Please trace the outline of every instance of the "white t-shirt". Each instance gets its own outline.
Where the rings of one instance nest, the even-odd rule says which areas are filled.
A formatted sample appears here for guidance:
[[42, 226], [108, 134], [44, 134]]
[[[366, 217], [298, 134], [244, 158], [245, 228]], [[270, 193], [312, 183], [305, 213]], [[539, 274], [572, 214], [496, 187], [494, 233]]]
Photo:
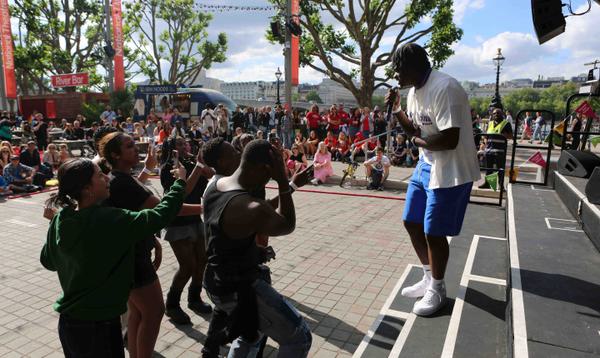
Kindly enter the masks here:
[[382, 171], [386, 166], [390, 166], [392, 164], [391, 163], [388, 157], [384, 155], [383, 154], [381, 160], [378, 160], [376, 155], [365, 162], [365, 164], [371, 164], [374, 169]]
[[421, 131], [421, 137], [426, 138], [438, 134], [442, 131], [451, 128], [460, 128], [459, 142], [454, 150], [430, 151], [419, 147], [421, 159], [432, 166], [429, 185], [429, 189], [445, 188], [452, 187], [475, 181], [480, 179], [479, 166], [473, 141], [473, 133], [468, 98], [466, 93], [458, 81], [448, 75], [433, 69], [424, 86], [419, 89], [411, 88], [407, 100], [407, 115]]

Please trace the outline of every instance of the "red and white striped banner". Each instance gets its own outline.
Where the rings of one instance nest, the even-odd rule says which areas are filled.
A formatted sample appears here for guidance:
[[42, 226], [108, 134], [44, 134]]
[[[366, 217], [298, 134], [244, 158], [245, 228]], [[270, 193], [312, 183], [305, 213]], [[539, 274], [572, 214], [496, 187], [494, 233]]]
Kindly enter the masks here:
[[123, 45], [122, 18], [121, 6], [122, 0], [112, 0], [112, 10], [113, 32], [113, 47], [115, 51], [114, 59], [114, 90], [124, 90], [125, 88], [124, 54]]
[[17, 95], [15, 71], [11, 26], [10, 21], [10, 12], [7, 0], [0, 0], [0, 30], [2, 55], [6, 97], [10, 99], [16, 99]]

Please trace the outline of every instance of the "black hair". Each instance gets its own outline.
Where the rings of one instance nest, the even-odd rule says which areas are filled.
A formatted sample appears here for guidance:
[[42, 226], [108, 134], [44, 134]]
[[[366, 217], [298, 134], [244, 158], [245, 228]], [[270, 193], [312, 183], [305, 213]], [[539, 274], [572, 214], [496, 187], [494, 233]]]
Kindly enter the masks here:
[[260, 139], [255, 139], [246, 145], [242, 154], [241, 162], [242, 166], [245, 164], [255, 165], [262, 164], [272, 165], [271, 157], [272, 145], [268, 141]]
[[101, 139], [105, 136], [110, 133], [116, 132], [117, 130], [116, 128], [109, 126], [104, 126], [100, 127], [94, 132], [93, 137], [94, 146], [97, 152], [99, 150], [99, 146], [98, 145]]
[[117, 131], [106, 135], [100, 140], [98, 154], [103, 158], [112, 166], [114, 167], [116, 163], [116, 159], [112, 157], [112, 153], [121, 154], [121, 146], [126, 136], [124, 133]]
[[217, 137], [210, 140], [205, 143], [202, 148], [202, 157], [206, 165], [213, 168], [217, 168], [217, 163], [220, 157], [222, 144], [226, 141], [221, 137]]
[[85, 186], [89, 185], [95, 172], [95, 165], [90, 159], [84, 158], [75, 158], [67, 161], [58, 168], [57, 178], [59, 182], [58, 192], [52, 195], [46, 202], [46, 206], [50, 207], [59, 208], [68, 207], [75, 208], [81, 199], [81, 194]]
[[171, 160], [171, 158], [172, 150], [176, 149], [176, 137], [170, 137], [164, 141], [161, 148], [161, 155], [160, 162], [161, 166], [166, 164], [167, 162]]
[[398, 72], [401, 67], [407, 68], [412, 71], [423, 72], [428, 71], [431, 67], [426, 50], [418, 44], [413, 42], [405, 44], [401, 47], [393, 54], [392, 61], [394, 70]]

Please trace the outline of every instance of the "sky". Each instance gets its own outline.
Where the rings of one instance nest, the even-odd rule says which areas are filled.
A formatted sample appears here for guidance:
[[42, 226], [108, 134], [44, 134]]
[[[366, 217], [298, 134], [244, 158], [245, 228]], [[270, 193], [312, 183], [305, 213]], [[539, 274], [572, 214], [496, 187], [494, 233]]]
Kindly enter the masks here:
[[[506, 59], [502, 68], [501, 81], [519, 78], [530, 78], [558, 76], [570, 77], [587, 72], [588, 68], [583, 64], [600, 57], [600, 31], [594, 21], [600, 18], [600, 5], [592, 1], [591, 13], [581, 16], [568, 16], [566, 32], [542, 45], [538, 43], [533, 26], [530, 1], [524, 0], [454, 0], [454, 21], [464, 32], [462, 39], [451, 46], [455, 52], [441, 70], [458, 79], [487, 83], [495, 82], [495, 68], [492, 60], [498, 48], [502, 48], [502, 53]], [[220, 32], [227, 32], [229, 43], [226, 62], [213, 65], [207, 75], [228, 82], [236, 81], [275, 80], [276, 67], [283, 67], [282, 45], [271, 45], [264, 36], [273, 12], [234, 12], [214, 13], [214, 18], [208, 29], [210, 36], [215, 37]], [[268, 5], [267, 0], [198, 0], [201, 4], [259, 6]], [[300, 67], [300, 82], [316, 84], [321, 82], [323, 75], [307, 67]], [[393, 29], [382, 38], [382, 48], [388, 50], [397, 32]], [[579, 12], [587, 8], [587, 0], [572, 0], [573, 9]], [[398, 0], [394, 12], [401, 13], [407, 0]], [[340, 67], [349, 71], [350, 67], [344, 63], [337, 63]], [[428, 19], [424, 19], [420, 26], [426, 26]], [[341, 26], [331, 21], [337, 29]]]

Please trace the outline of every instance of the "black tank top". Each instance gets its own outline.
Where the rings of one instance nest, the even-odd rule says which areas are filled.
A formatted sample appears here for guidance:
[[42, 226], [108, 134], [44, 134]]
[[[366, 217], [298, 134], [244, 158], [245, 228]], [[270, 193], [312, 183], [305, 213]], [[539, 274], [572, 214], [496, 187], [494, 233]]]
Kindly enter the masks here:
[[233, 239], [227, 236], [221, 226], [221, 218], [224, 210], [232, 199], [241, 195], [249, 195], [248, 191], [236, 190], [221, 192], [216, 189], [218, 180], [214, 180], [207, 187], [203, 197], [204, 224], [207, 249], [207, 266], [205, 272], [203, 284], [207, 291], [215, 295], [227, 295], [237, 291], [241, 286], [250, 284], [258, 278], [259, 268], [259, 250], [256, 245], [255, 232], [242, 239]]

